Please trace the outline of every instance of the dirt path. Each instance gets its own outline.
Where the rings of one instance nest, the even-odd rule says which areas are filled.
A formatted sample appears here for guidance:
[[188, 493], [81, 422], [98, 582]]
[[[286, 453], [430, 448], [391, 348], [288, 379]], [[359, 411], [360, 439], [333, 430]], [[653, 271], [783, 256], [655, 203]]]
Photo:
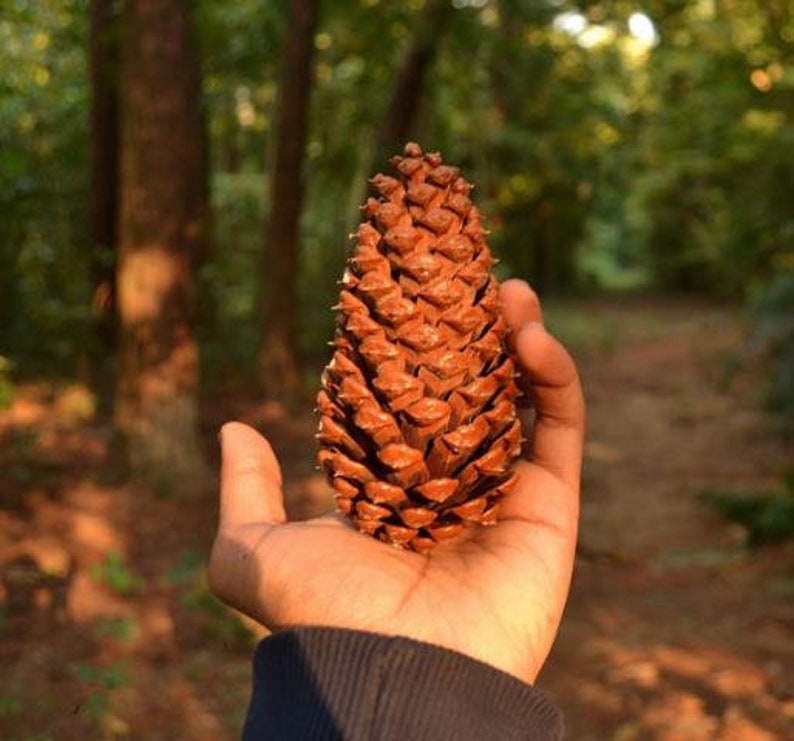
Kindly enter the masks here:
[[[582, 519], [582, 545], [571, 599], [558, 642], [539, 683], [563, 707], [572, 741], [753, 741], [794, 738], [794, 543], [749, 554], [741, 548], [742, 533], [699, 504], [694, 495], [705, 486], [772, 488], [794, 454], [759, 408], [761, 388], [746, 371], [727, 383], [731, 358], [742, 342], [737, 314], [724, 310], [682, 305], [591, 304], [550, 309], [548, 322], [573, 346], [583, 370], [590, 417]], [[0, 567], [27, 553], [44, 573], [62, 578], [68, 610], [50, 609], [55, 590], [44, 588], [26, 611], [0, 611], [0, 739], [124, 738], [213, 740], [236, 738], [247, 700], [252, 633], [208, 595], [202, 567], [212, 535], [216, 503], [213, 489], [186, 502], [163, 495], [153, 498], [121, 483], [108, 457], [109, 431], [91, 421], [91, 401], [81, 389], [28, 388], [21, 390], [15, 407], [0, 415]], [[286, 472], [288, 508], [293, 516], [310, 516], [329, 507], [328, 487], [313, 469], [314, 421], [310, 414], [289, 414], [277, 404], [221, 403], [206, 410], [207, 448], [213, 456], [216, 424], [231, 416], [251, 422], [270, 434]]]
[[738, 317], [730, 312], [686, 307], [592, 307], [592, 336], [577, 325], [577, 315], [568, 310], [557, 317], [561, 333], [570, 335], [579, 355], [589, 406], [589, 437], [584, 485], [580, 551], [571, 601], [555, 651], [540, 681], [565, 709], [571, 738], [579, 740], [636, 739], [751, 741], [794, 738], [794, 548], [775, 547], [750, 555], [741, 548], [743, 534], [697, 502], [695, 494], [706, 486], [755, 490], [778, 487], [781, 471], [794, 460], [793, 453], [757, 406], [762, 387], [746, 374], [726, 384], [731, 358], [741, 345]]

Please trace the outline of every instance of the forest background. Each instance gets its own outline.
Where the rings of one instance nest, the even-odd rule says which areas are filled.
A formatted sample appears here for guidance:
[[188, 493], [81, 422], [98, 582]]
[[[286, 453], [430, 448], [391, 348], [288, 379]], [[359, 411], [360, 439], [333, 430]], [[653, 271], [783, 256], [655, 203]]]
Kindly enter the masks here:
[[[369, 178], [412, 136], [464, 168], [477, 187], [478, 204], [487, 217], [502, 274], [527, 278], [544, 296], [604, 290], [665, 290], [771, 304], [790, 294], [794, 259], [794, 70], [791, 66], [794, 23], [788, 3], [740, 1], [605, 3], [443, 1], [299, 3], [179, 3], [159, 12], [156, 3], [130, 3], [126, 22], [116, 2], [7, 0], [0, 30], [2, 164], [0, 172], [0, 349], [15, 378], [46, 371], [72, 378], [116, 352], [113, 326], [114, 287], [128, 264], [117, 255], [135, 252], [150, 233], [174, 224], [166, 250], [186, 255], [184, 325], [201, 347], [202, 389], [261, 381], [266, 389], [292, 380], [267, 376], [268, 360], [314, 368], [325, 356], [339, 277]], [[161, 181], [164, 168], [173, 200], [157, 214], [135, 216], [134, 188]], [[177, 50], [156, 48], [179, 32], [185, 34]], [[165, 164], [159, 147], [180, 157]], [[121, 364], [128, 377], [142, 370]], [[177, 103], [163, 112], [168, 95]], [[132, 320], [122, 318], [122, 336]]]
[[[720, 367], [728, 376], [745, 362], [763, 363], [758, 399], [778, 414], [782, 436], [794, 417], [794, 11], [786, 0], [661, 0], [569, 3], [564, 0], [270, 0], [3, 0], [0, 10], [0, 407], [8, 411], [33, 398], [54, 405], [64, 387], [73, 390], [69, 409], [78, 419], [76, 451], [82, 456], [94, 439], [79, 424], [99, 431], [114, 473], [141, 486], [150, 505], [183, 507], [191, 491], [209, 489], [210, 440], [223, 415], [252, 404], [283, 401], [297, 415], [314, 392], [333, 329], [332, 306], [368, 181], [411, 138], [463, 168], [488, 225], [500, 275], [526, 278], [548, 303], [583, 313], [604, 295], [628, 302], [651, 300], [674, 306], [726, 306], [742, 324], [742, 340]], [[39, 482], [37, 442], [11, 415], [2, 430], [11, 491]], [[94, 571], [121, 591], [138, 589], [129, 565], [113, 550]], [[108, 675], [86, 665], [80, 680], [102, 687]], [[0, 711], [17, 718], [16, 701], [0, 699]], [[4, 504], [12, 514], [24, 496], [14, 492]], [[115, 718], [102, 704], [95, 719]]]

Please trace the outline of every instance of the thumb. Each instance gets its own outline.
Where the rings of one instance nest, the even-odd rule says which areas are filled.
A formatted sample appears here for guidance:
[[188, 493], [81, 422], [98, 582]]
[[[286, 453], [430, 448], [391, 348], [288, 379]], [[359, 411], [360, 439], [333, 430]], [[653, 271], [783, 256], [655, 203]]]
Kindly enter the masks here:
[[222, 462], [220, 489], [220, 529], [254, 524], [277, 524], [286, 521], [283, 499], [281, 470], [275, 455], [268, 441], [250, 426], [237, 422], [231, 422], [224, 425], [220, 432]]

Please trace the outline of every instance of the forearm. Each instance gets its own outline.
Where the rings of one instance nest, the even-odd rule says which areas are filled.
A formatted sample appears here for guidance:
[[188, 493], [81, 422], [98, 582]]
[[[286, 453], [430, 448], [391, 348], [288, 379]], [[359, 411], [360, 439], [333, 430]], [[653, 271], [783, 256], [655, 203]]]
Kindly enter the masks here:
[[403, 638], [392, 638], [371, 633], [321, 628], [301, 628], [278, 633], [261, 642], [255, 655], [253, 695], [243, 736], [245, 741], [260, 739], [343, 739], [347, 741], [374, 739], [382, 741], [411, 739], [501, 741], [516, 739], [546, 741], [562, 737], [562, 720], [559, 711], [539, 691], [498, 670], [458, 653]]

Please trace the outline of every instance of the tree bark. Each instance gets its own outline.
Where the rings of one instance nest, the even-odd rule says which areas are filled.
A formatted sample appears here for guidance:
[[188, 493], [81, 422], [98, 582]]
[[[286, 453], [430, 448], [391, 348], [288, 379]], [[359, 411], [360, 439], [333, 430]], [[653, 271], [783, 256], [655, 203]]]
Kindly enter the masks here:
[[310, 93], [313, 81], [312, 66], [315, 33], [319, 10], [319, 0], [292, 0], [280, 82], [274, 166], [270, 178], [270, 212], [266, 223], [263, 277], [266, 294], [263, 304], [265, 333], [260, 358], [261, 381], [267, 394], [274, 397], [295, 393], [299, 384], [295, 351], [297, 286], [300, 240], [299, 228], [303, 203], [304, 187], [302, 170], [307, 136]]
[[116, 412], [117, 425], [127, 441], [130, 461], [134, 472], [169, 488], [192, 488], [203, 469], [198, 432], [198, 349], [193, 330], [194, 299], [193, 292], [194, 269], [200, 255], [204, 224], [200, 194], [206, 185], [194, 181], [204, 170], [205, 155], [201, 150], [202, 133], [199, 129], [198, 62], [192, 39], [191, 0], [128, 0], [125, 7], [122, 80], [122, 135], [120, 241], [117, 277], [121, 337]]
[[98, 347], [94, 365], [104, 365], [103, 360], [114, 350], [116, 339], [115, 295], [115, 256], [117, 237], [119, 169], [119, 96], [118, 92], [119, 56], [118, 40], [119, 20], [112, 0], [90, 0], [90, 63], [92, 98], [91, 111], [91, 200], [92, 276], [94, 289], [93, 306], [97, 319], [97, 333]]

